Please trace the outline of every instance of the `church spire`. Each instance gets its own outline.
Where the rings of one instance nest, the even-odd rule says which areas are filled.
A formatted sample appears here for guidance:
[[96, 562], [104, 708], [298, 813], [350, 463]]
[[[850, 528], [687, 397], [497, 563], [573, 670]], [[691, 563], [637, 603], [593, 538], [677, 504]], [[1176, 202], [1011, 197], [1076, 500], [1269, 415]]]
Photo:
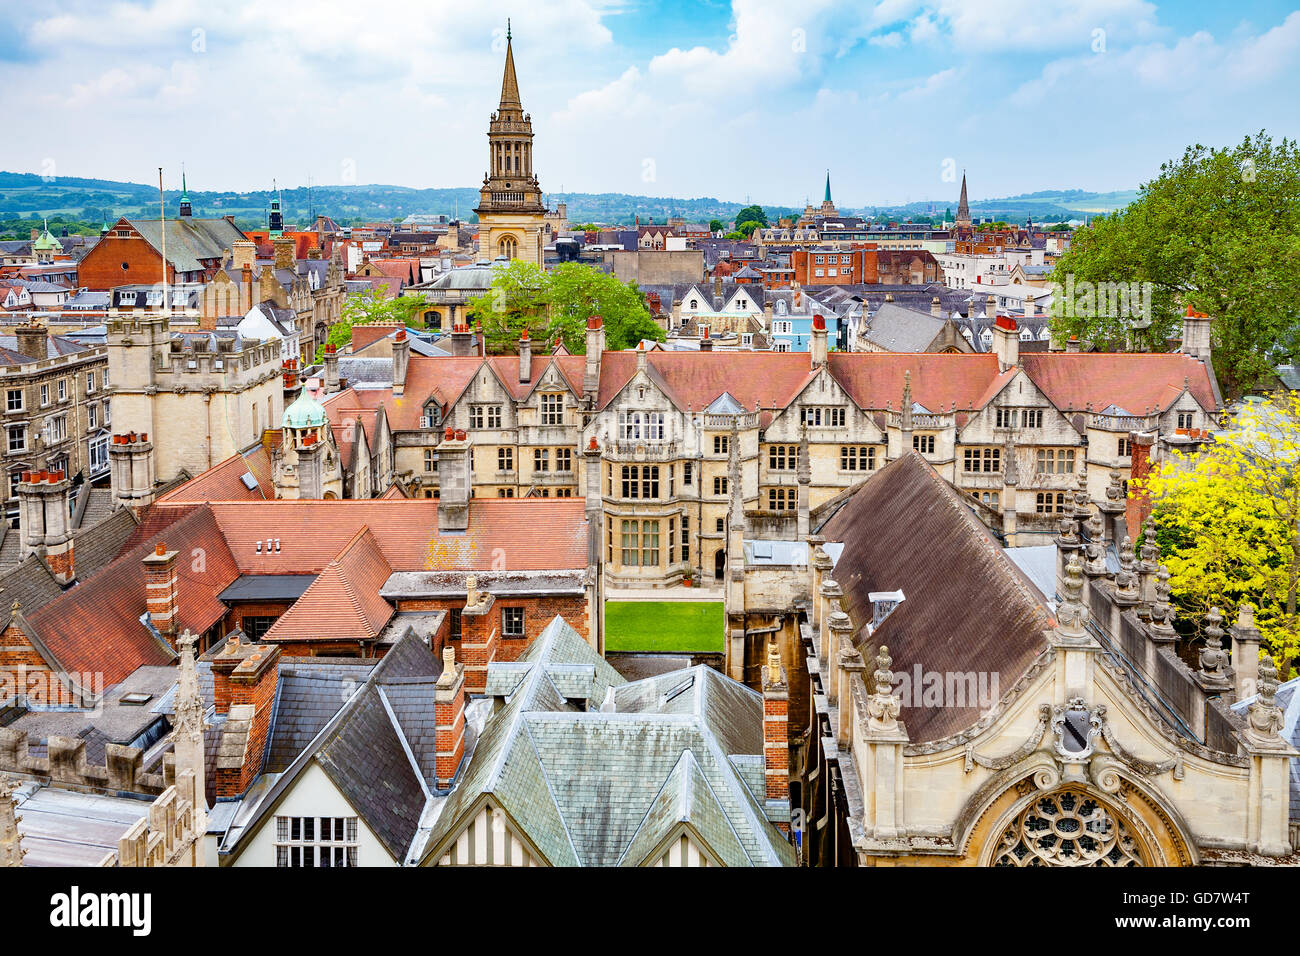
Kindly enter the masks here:
[[182, 193], [179, 202], [179, 216], [186, 218], [192, 217], [193, 213], [191, 200], [188, 195], [187, 184], [184, 166], [182, 166]]
[[960, 225], [962, 224], [969, 225], [971, 221], [968, 202], [966, 176], [963, 170], [962, 184], [960, 194], [959, 204], [956, 216], [956, 223]]
[[520, 109], [521, 105], [512, 50], [512, 41], [510, 23], [508, 18], [507, 37], [507, 46], [500, 103], [500, 109]]
[[826, 203], [832, 203], [831, 187], [830, 184], [829, 169], [827, 169], [825, 186], [824, 201]]

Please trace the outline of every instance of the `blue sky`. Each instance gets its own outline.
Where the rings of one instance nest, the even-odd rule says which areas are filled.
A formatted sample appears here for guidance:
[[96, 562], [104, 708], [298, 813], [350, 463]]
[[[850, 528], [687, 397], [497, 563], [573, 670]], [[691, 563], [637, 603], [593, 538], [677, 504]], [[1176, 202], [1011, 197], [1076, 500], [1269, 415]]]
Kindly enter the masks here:
[[8, 29], [0, 32], [0, 81], [24, 118], [23, 134], [7, 142], [0, 169], [149, 181], [161, 164], [175, 180], [184, 160], [193, 186], [244, 189], [307, 181], [443, 186], [477, 185], [486, 161], [485, 125], [498, 96], [505, 15], [511, 15], [522, 98], [533, 116], [538, 170], [544, 190], [704, 196], [794, 205], [819, 196], [829, 166], [837, 202], [846, 206], [953, 197], [963, 168], [975, 199], [1057, 188], [1131, 189], [1192, 142], [1223, 146], [1265, 127], [1276, 137], [1300, 134], [1294, 91], [1300, 78], [1300, 13], [1288, 2], [1157, 3], [1146, 0], [882, 0], [878, 2], [563, 0], [472, 9], [458, 0], [393, 0], [369, 5], [301, 0], [50, 0], [6, 11]]

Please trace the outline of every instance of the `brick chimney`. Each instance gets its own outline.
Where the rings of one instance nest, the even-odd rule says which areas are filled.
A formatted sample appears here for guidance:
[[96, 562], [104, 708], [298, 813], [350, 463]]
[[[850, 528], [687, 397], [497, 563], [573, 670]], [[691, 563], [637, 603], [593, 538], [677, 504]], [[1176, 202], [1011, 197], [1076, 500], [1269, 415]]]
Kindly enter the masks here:
[[410, 344], [405, 328], [398, 328], [392, 346], [393, 389], [394, 396], [400, 396], [404, 394], [404, 387], [409, 364]]
[[[268, 739], [278, 679], [279, 647], [273, 645], [230, 644], [213, 661], [214, 684], [221, 673], [228, 688], [228, 715], [217, 753], [216, 791], [217, 797], [234, 797], [246, 791], [260, 773]], [[221, 692], [214, 692], [220, 701]]]
[[519, 353], [519, 383], [531, 383], [532, 372], [531, 353], [531, 344], [527, 328], [524, 328], [521, 332], [518, 345]]
[[449, 646], [443, 649], [443, 670], [435, 686], [435, 784], [438, 789], [450, 789], [463, 760], [465, 749], [465, 665], [456, 663], [454, 649]]
[[770, 800], [783, 800], [789, 798], [788, 708], [789, 698], [785, 669], [782, 665], [777, 645], [774, 639], [769, 643], [765, 663], [762, 669], [762, 684], [764, 723], [763, 727], [766, 797]]
[[1000, 373], [1019, 364], [1019, 335], [1018, 326], [1015, 320], [1008, 316], [999, 315], [995, 318], [992, 330], [992, 349], [997, 358]]
[[34, 553], [41, 556], [58, 582], [68, 586], [75, 578], [74, 555], [74, 543], [70, 527], [69, 483], [64, 472], [23, 472], [18, 487], [20, 539], [20, 560]]
[[454, 430], [448, 426], [443, 441], [439, 444], [437, 468], [439, 480], [439, 495], [438, 516], [439, 532], [464, 532], [468, 526], [468, 503], [470, 491], [470, 474], [469, 467], [470, 449], [465, 430]]
[[602, 316], [594, 315], [588, 318], [585, 345], [584, 396], [593, 399], [598, 394], [602, 355], [605, 347], [605, 335]]
[[812, 321], [811, 346], [812, 368], [818, 368], [826, 365], [828, 349], [828, 335], [824, 315], [814, 315]]
[[154, 627], [174, 646], [178, 625], [178, 593], [176, 567], [177, 551], [168, 551], [164, 542], [159, 542], [155, 547], [154, 552], [143, 559], [145, 567], [145, 588], [146, 610]]

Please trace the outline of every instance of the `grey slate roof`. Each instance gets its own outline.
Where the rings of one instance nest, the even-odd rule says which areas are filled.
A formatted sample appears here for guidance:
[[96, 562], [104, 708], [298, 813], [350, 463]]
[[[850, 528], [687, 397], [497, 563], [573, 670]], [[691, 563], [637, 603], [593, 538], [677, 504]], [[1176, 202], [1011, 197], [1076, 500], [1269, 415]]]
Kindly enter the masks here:
[[[245, 240], [244, 234], [226, 219], [206, 219], [186, 218], [165, 220], [167, 255], [174, 268], [183, 272], [199, 271], [204, 268], [202, 260], [222, 260], [235, 242]], [[161, 250], [162, 229], [156, 219], [131, 219], [129, 224], [156, 249]]]
[[[504, 705], [487, 721], [460, 783], [447, 800], [419, 858], [432, 863], [489, 794], [551, 865], [640, 865], [680, 825], [693, 831], [698, 842], [719, 861], [729, 865], [795, 865], [794, 851], [763, 813], [764, 793], [752, 793], [753, 772], [741, 772], [732, 755], [762, 755], [762, 696], [702, 665], [629, 684], [558, 616], [514, 664], [489, 666], [489, 688], [506, 692]], [[581, 709], [573, 704], [581, 701], [604, 702], [599, 710]]]
[[945, 319], [917, 310], [903, 307], [891, 302], [882, 304], [870, 318], [867, 327], [860, 334], [887, 351], [916, 353], [925, 351], [932, 341], [944, 330]]

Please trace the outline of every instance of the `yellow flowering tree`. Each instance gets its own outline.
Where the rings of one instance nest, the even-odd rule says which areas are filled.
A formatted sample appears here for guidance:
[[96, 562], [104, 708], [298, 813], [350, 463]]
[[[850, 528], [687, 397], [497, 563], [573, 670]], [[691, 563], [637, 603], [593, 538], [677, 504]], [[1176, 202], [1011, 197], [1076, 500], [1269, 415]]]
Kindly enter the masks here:
[[1257, 623], [1282, 675], [1291, 676], [1300, 660], [1300, 614], [1296, 605], [1300, 586], [1300, 396], [1289, 391], [1269, 399], [1246, 404], [1226, 430], [1198, 456], [1177, 454], [1150, 475], [1145, 485], [1152, 498], [1157, 540], [1169, 571], [1171, 591], [1185, 621], [1190, 617], [1197, 625], [1210, 607], [1218, 606], [1230, 620], [1244, 601], [1255, 605]]

